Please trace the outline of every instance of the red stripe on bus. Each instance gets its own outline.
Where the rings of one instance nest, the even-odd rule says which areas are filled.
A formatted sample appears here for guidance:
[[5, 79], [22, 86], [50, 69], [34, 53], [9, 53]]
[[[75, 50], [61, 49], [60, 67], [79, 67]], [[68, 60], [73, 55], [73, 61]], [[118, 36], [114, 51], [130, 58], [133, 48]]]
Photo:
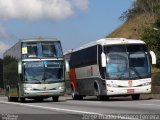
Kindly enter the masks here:
[[75, 88], [77, 83], [76, 80], [76, 74], [75, 69], [70, 69], [69, 76], [69, 77], [71, 81], [74, 85]]

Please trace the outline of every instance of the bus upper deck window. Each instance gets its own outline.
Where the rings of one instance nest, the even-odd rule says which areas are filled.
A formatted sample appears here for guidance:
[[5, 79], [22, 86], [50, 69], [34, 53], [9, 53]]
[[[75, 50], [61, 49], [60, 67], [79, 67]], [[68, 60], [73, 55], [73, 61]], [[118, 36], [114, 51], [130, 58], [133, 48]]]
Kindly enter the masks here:
[[44, 57], [56, 57], [57, 56], [56, 53], [55, 46], [52, 44], [43, 44], [42, 47], [42, 52]]
[[38, 52], [37, 48], [38, 50], [37, 45], [36, 43], [23, 43], [22, 46], [22, 56], [23, 60], [25, 58], [33, 58], [38, 56]]
[[28, 48], [28, 57], [37, 57], [37, 47], [35, 46], [30, 46], [26, 47]]

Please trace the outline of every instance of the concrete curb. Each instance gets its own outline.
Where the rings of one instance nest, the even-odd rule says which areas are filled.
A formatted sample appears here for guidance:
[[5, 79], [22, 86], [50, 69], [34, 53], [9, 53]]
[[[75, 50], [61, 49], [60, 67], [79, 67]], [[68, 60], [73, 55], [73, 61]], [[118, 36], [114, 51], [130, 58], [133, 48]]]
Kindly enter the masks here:
[[140, 99], [160, 99], [160, 94], [141, 94], [140, 97]]

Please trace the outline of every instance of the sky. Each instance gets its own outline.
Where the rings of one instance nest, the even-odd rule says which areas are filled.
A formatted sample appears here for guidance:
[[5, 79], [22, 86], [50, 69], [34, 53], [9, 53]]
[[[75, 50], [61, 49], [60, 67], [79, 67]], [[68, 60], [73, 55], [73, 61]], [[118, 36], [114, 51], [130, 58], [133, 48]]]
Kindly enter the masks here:
[[124, 21], [120, 21], [119, 18], [123, 12], [132, 7], [133, 0], [0, 0], [0, 57], [3, 58], [3, 54], [5, 50], [6, 50], [12, 46], [21, 39], [34, 38], [42, 37], [45, 38], [56, 38], [60, 40], [62, 44], [63, 50], [65, 52], [71, 49], [75, 49], [79, 47], [84, 44], [103, 38], [108, 34], [112, 32], [117, 28], [122, 25]]

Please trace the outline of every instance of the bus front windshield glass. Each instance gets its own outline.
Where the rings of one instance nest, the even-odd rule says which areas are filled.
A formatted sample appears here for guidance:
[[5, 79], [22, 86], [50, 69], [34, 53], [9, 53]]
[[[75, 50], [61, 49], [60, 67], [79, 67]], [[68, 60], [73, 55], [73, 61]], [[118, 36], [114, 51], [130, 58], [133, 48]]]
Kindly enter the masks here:
[[49, 43], [51, 42], [44, 42], [46, 43], [42, 43], [42, 56], [45, 57], [62, 57], [63, 55], [60, 42], [55, 42]]
[[63, 72], [62, 61], [45, 61], [41, 62], [27, 62], [23, 63], [24, 65], [24, 81], [28, 83], [28, 82], [31, 83], [51, 83], [59, 81], [62, 81], [63, 79]]
[[24, 59], [29, 58], [33, 59], [31, 58], [59, 58], [61, 57], [62, 59], [63, 55], [62, 49], [61, 47], [61, 43], [58, 41], [52, 41], [48, 42], [50, 41], [41, 42], [37, 41], [39, 42], [23, 42], [22, 47], [22, 58]]
[[107, 57], [106, 76], [107, 79], [116, 79], [114, 80], [123, 79], [136, 79], [145, 78], [150, 76], [149, 59], [147, 52], [147, 50], [146, 46], [142, 44], [138, 44], [134, 45], [130, 44], [132, 45], [119, 45], [105, 46], [104, 49], [105, 52]]
[[22, 46], [22, 54], [24, 58], [36, 58], [38, 55], [38, 48], [37, 43], [24, 43]]

